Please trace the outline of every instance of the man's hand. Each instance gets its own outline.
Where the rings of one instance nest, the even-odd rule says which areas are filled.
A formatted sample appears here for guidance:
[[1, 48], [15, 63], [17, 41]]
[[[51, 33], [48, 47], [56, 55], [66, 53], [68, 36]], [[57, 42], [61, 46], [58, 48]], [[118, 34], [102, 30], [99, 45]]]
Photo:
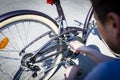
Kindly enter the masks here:
[[83, 46], [86, 46], [84, 44], [76, 40], [77, 41], [71, 41], [70, 44], [71, 45], [73, 49], [71, 50], [75, 53], [80, 53], [81, 50], [79, 49]]
[[69, 66], [66, 70], [65, 75], [66, 79], [64, 80], [76, 80], [77, 76], [80, 76], [82, 73], [82, 68], [81, 70], [80, 66], [75, 65], [73, 66]]

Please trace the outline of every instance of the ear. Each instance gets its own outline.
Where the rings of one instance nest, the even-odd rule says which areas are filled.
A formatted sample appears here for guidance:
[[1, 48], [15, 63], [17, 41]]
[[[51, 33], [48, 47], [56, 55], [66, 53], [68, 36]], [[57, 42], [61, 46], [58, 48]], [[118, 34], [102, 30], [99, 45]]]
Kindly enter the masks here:
[[111, 23], [111, 29], [112, 29], [115, 34], [116, 32], [116, 35], [120, 37], [120, 16], [119, 16], [115, 13], [114, 12], [110, 12], [109, 14], [108, 12], [107, 18], [107, 22], [108, 20], [110, 25]]

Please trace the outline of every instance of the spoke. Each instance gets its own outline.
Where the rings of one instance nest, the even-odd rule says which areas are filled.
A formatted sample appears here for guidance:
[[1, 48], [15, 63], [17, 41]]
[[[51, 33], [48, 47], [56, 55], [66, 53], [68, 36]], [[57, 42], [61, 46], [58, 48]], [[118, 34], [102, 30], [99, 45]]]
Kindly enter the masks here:
[[25, 22], [22, 22], [23, 30], [25, 39], [24, 42], [26, 46], [27, 43], [27, 35], [25, 27]]
[[[2, 64], [3, 66], [6, 62], [7, 63], [7, 61], [2, 63], [0, 63], [0, 70], [3, 74], [8, 75], [12, 80], [12, 76], [7, 72], [5, 72], [2, 68]], [[5, 76], [4, 79], [2, 80], [7, 80], [5, 78], [6, 78]]]
[[5, 52], [15, 52], [20, 53], [20, 51], [14, 50], [7, 48], [3, 50], [0, 50], [0, 51]]
[[[16, 51], [16, 49], [11, 43], [11, 42], [8, 43], [11, 45]], [[5, 37], [5, 33], [4, 35], [3, 32], [0, 32], [3, 37]], [[9, 47], [10, 47], [10, 46], [9, 45]]]
[[[12, 38], [12, 41], [15, 42], [16, 45], [19, 49], [20, 51], [20, 49], [14, 37], [13, 36], [12, 31], [8, 28], [9, 31]], [[16, 47], [11, 43], [11, 40], [10, 42], [10, 46], [11, 44], [13, 48], [17, 51]]]
[[12, 60], [22, 60], [19, 58], [12, 58], [8, 57], [0, 56], [0, 58]]
[[[49, 32], [44, 32], [46, 33], [42, 34], [36, 38], [23, 48], [22, 51], [23, 51], [30, 46], [35, 42], [41, 38], [51, 33], [51, 31], [47, 31]], [[20, 53], [20, 55], [21, 55], [21, 54]]]
[[23, 40], [19, 30], [17, 24], [15, 24], [15, 26], [17, 30], [18, 34], [23, 45], [24, 47], [25, 45], [23, 41], [25, 40]]
[[[22, 23], [23, 25], [25, 36], [25, 40], [26, 44], [25, 42], [26, 46], [28, 43], [28, 37], [30, 26], [30, 21], [26, 22], [24, 22]], [[26, 26], [25, 24], [26, 23]]]

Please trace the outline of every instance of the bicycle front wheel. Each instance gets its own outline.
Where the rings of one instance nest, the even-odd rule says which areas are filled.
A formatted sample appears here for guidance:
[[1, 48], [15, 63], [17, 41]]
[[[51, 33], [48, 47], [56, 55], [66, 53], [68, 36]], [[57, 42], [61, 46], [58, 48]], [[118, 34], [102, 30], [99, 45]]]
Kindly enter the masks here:
[[[0, 73], [1, 71], [0, 79], [7, 80], [12, 80], [14, 78], [16, 80], [27, 80], [29, 79], [29, 75], [31, 77], [29, 73], [31, 72], [26, 73], [26, 71], [25, 70], [25, 74], [28, 78], [28, 79], [26, 79], [26, 77], [21, 79], [22, 75], [23, 73], [24, 75], [24, 70], [20, 68], [19, 70], [19, 68], [22, 57], [20, 56], [19, 55], [20, 51], [24, 48], [30, 43], [34, 41], [34, 39], [38, 38], [39, 36], [51, 31], [52, 32], [48, 35], [50, 36], [46, 36], [37, 41], [31, 46], [26, 51], [26, 53], [32, 53], [36, 51], [51, 38], [50, 35], [58, 34], [58, 26], [56, 22], [53, 19], [46, 15], [40, 12], [29, 10], [18, 10], [20, 11], [16, 11], [10, 12], [1, 16], [0, 17], [0, 42], [1, 40], [0, 47], [0, 61], [1, 59], [0, 66]], [[53, 68], [48, 72], [46, 74], [45, 79], [47, 80], [51, 77], [55, 70], [56, 70], [57, 66]], [[54, 65], [58, 64], [59, 63], [61, 59], [61, 55], [60, 55], [56, 57], [56, 62], [55, 60]], [[7, 38], [7, 42], [5, 43], [4, 43], [6, 40]], [[13, 76], [19, 76], [18, 78]], [[35, 79], [33, 78], [31, 78], [31, 80]], [[1, 44], [3, 44], [2, 46], [1, 48]], [[34, 78], [37, 79], [39, 78]]]

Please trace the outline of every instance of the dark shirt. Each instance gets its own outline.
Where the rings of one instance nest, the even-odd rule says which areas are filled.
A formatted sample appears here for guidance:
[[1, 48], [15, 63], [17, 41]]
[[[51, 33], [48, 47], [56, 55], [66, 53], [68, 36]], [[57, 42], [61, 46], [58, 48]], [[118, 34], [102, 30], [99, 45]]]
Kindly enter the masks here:
[[85, 79], [86, 80], [120, 80], [120, 59], [113, 59], [113, 60], [105, 62], [99, 64], [94, 68], [93, 69], [88, 75]]

